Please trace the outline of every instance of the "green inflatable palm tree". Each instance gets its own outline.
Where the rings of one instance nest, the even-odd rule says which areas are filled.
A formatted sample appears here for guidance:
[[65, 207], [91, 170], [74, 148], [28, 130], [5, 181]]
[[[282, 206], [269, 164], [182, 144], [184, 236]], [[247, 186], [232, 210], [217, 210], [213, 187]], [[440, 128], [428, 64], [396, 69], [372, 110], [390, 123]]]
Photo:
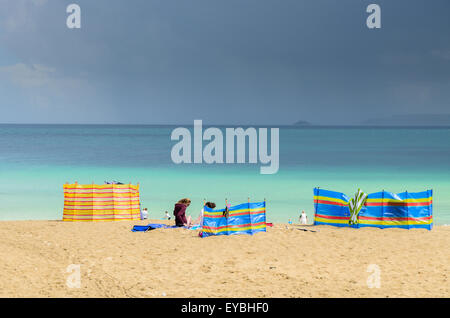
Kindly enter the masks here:
[[359, 189], [355, 196], [355, 198], [352, 198], [349, 202], [350, 217], [349, 222], [350, 225], [358, 224], [359, 220], [358, 221], [358, 216], [361, 209], [364, 205], [367, 199], [368, 195]]

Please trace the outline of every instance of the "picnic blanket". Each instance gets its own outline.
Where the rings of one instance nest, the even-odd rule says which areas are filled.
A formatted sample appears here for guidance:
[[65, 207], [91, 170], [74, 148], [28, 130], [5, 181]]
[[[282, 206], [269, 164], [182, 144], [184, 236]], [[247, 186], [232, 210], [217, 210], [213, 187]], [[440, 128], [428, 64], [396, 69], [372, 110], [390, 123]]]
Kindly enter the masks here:
[[174, 225], [172, 226], [167, 225], [163, 224], [149, 224], [147, 225], [134, 225], [131, 231], [136, 232], [144, 232], [160, 228], [166, 228], [164, 229], [170, 228], [174, 228], [178, 227]]

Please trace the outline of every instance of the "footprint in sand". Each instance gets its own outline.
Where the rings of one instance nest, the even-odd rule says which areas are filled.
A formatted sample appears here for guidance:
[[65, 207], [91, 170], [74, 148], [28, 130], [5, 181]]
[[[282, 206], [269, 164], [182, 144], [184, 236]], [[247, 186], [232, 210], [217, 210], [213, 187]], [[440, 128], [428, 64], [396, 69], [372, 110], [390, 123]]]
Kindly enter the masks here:
[[207, 265], [202, 265], [201, 267], [201, 271], [205, 273], [209, 273], [211, 270], [211, 266]]

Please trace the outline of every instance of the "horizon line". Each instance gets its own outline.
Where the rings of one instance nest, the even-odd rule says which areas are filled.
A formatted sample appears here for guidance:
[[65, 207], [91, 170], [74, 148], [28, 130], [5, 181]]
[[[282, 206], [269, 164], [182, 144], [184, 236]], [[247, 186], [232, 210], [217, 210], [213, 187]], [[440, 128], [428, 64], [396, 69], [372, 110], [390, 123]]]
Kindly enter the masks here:
[[[317, 128], [324, 127], [322, 128], [336, 127], [347, 128], [354, 127], [359, 128], [363, 127], [370, 128], [450, 128], [450, 125], [446, 124], [442, 125], [441, 124], [423, 125], [407, 125], [403, 124], [397, 125], [369, 124], [311, 124], [311, 123], [303, 125], [293, 124], [252, 124], [248, 123], [246, 124], [242, 123], [236, 124], [217, 124], [203, 124], [203, 126], [211, 127], [212, 126], [224, 127], [229, 126], [235, 127], [242, 126], [251, 126], [260, 127], [264, 126], [271, 127], [311, 128]], [[18, 125], [53, 126], [63, 125], [66, 126], [170, 126], [172, 127], [193, 126], [193, 123], [177, 124], [169, 123], [165, 124], [159, 123], [0, 123], [0, 125], [6, 126], [7, 125]]]

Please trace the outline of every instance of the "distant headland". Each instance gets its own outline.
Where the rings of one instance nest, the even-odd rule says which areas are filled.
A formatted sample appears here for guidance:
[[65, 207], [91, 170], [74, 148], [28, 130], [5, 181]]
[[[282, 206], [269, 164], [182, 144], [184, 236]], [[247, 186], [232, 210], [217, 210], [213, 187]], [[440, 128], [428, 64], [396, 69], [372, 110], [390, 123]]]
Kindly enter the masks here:
[[311, 126], [312, 124], [308, 122], [303, 120], [300, 120], [296, 122], [292, 125], [297, 126]]
[[407, 114], [403, 115], [393, 115], [388, 117], [374, 118], [366, 120], [362, 122], [363, 125], [386, 126], [450, 126], [450, 114]]

